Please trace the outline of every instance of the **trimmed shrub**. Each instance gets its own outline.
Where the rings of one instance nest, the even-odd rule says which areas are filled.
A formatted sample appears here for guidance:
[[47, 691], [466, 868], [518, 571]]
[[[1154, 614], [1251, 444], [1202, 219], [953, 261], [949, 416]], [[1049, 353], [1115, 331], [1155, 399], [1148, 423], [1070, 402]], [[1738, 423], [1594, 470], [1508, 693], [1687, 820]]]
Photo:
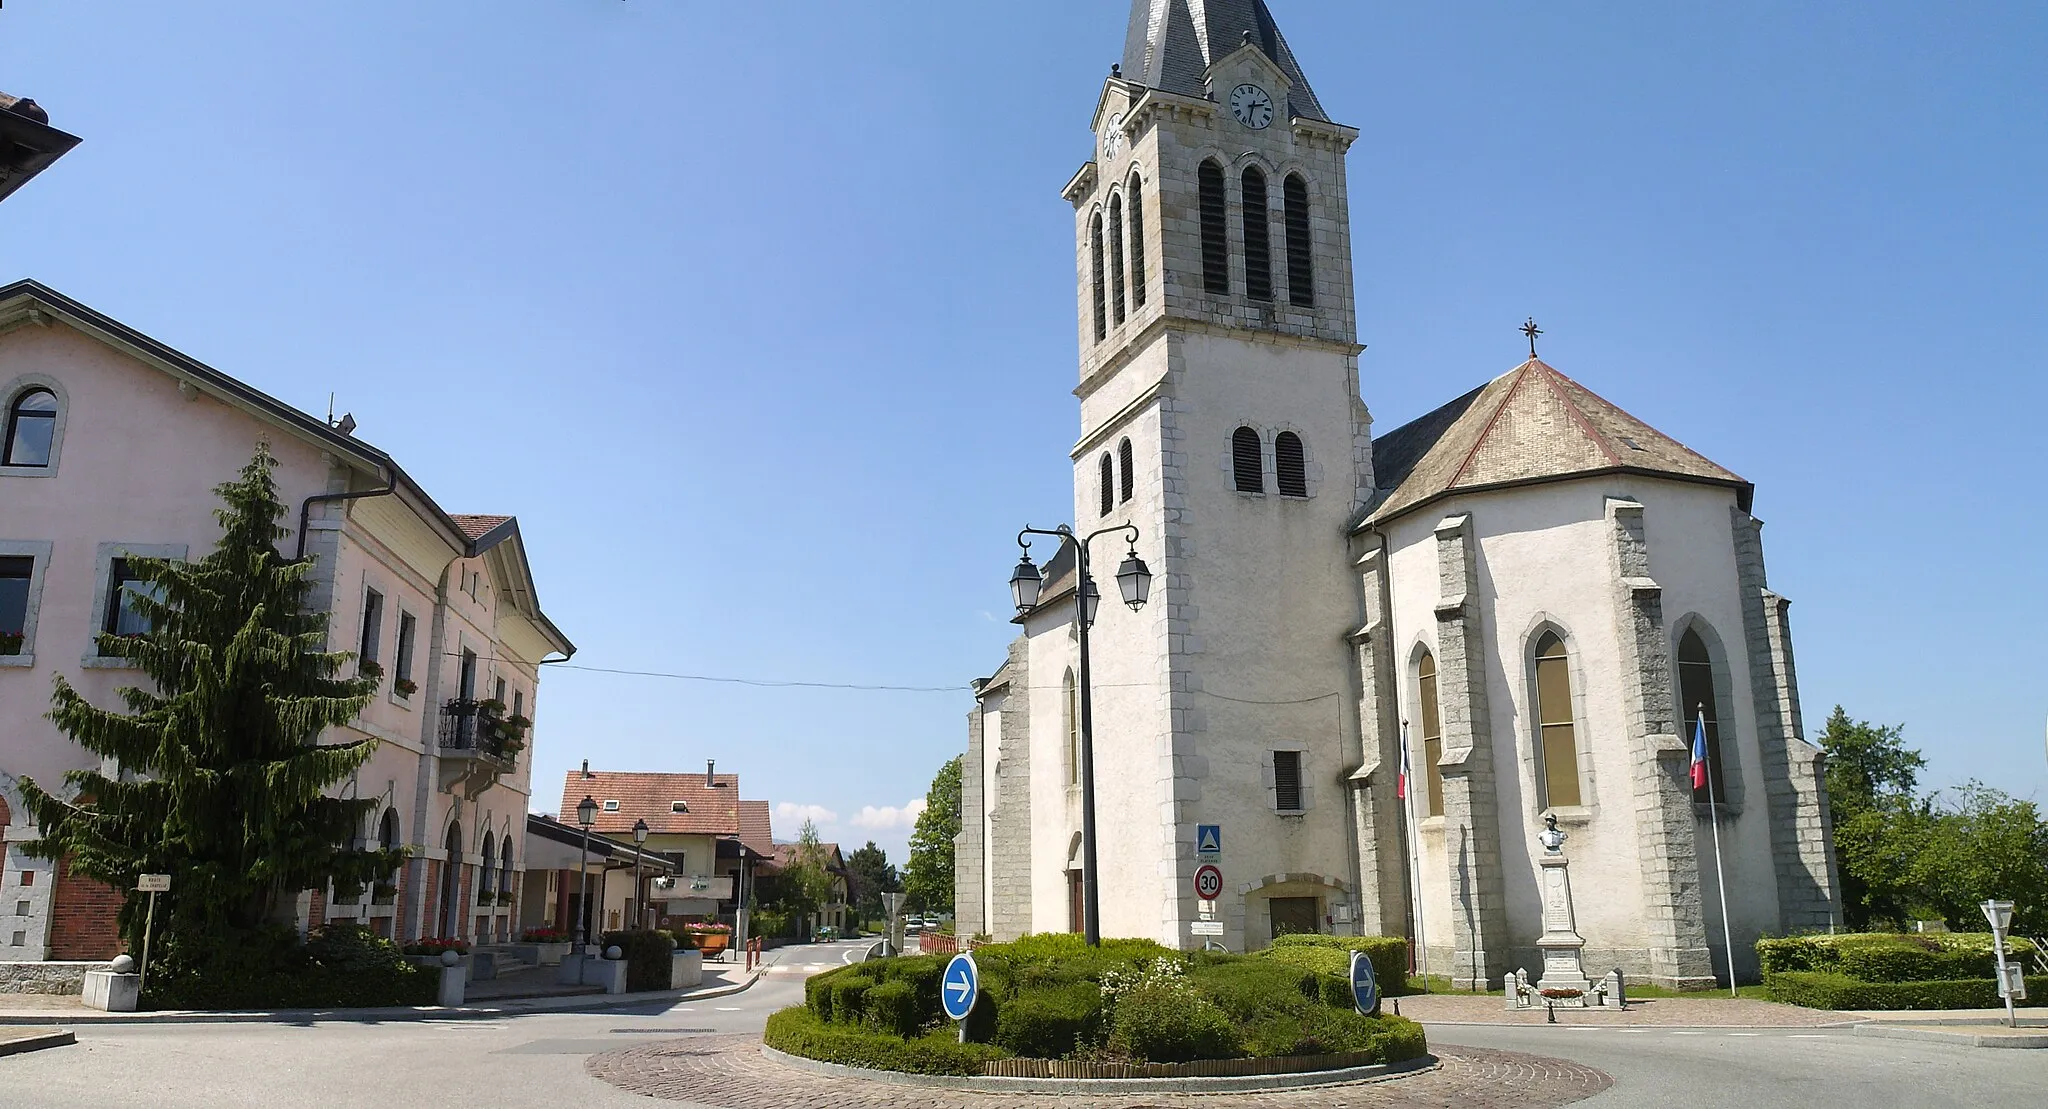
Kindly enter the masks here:
[[1349, 979], [1349, 952], [1363, 951], [1371, 962], [1382, 995], [1397, 996], [1408, 993], [1409, 944], [1404, 937], [1361, 937], [1297, 934], [1276, 937], [1272, 946], [1259, 955], [1293, 963], [1321, 973]]
[[1187, 991], [1164, 986], [1144, 985], [1126, 990], [1115, 1002], [1109, 1049], [1133, 1059], [1154, 1062], [1181, 1062], [1242, 1057], [1247, 1052], [1237, 1026], [1223, 1010], [1205, 998], [1189, 996]]
[[940, 1002], [940, 989], [946, 958], [936, 955], [895, 957], [863, 966], [876, 968], [885, 982], [906, 982], [914, 989], [919, 1010], [928, 1019], [938, 1013]]
[[1189, 972], [1189, 981], [1198, 991], [1237, 1021], [1249, 1021], [1264, 1013], [1294, 1012], [1320, 999], [1320, 976], [1313, 971], [1282, 961], [1243, 958], [1196, 967]]
[[[2003, 1006], [1994, 978], [1947, 981], [1865, 982], [1836, 972], [1790, 971], [1767, 975], [1764, 984], [1770, 1000], [1817, 1009], [1842, 1010], [1865, 1010], [1993, 1008]], [[2026, 980], [2029, 1000], [2018, 1002], [2022, 1005], [2038, 1005], [2048, 1001], [2048, 976], [2029, 976]]]
[[1383, 1015], [1372, 1019], [1380, 1029], [1370, 1037], [1370, 1049], [1378, 1062], [1391, 1063], [1421, 1057], [1428, 1053], [1424, 1028], [1416, 1022], [1400, 1016]]
[[1033, 1058], [1062, 1058], [1099, 1040], [1104, 1012], [1101, 991], [1094, 983], [1078, 982], [1023, 994], [1001, 1004], [991, 1040], [1011, 1054]]
[[143, 1009], [314, 1009], [436, 1005], [438, 993], [439, 969], [419, 966], [405, 957], [397, 945], [355, 925], [338, 923], [322, 929], [301, 946], [290, 929], [271, 929], [257, 934], [256, 939], [231, 953], [206, 953], [196, 960], [173, 948], [153, 959]]
[[600, 936], [600, 945], [605, 948], [618, 945], [627, 964], [626, 990], [636, 992], [668, 989], [672, 978], [672, 958], [676, 945], [670, 934], [659, 930], [623, 930], [603, 932]]
[[868, 989], [864, 996], [863, 1026], [879, 1031], [906, 1037], [915, 1036], [924, 1022], [919, 1009], [916, 989], [910, 982], [899, 979], [879, 983]]
[[829, 1020], [834, 1023], [852, 1025], [862, 1023], [867, 993], [877, 983], [871, 978], [859, 972], [837, 978], [826, 988], [829, 1001]]
[[789, 1054], [851, 1066], [926, 1074], [972, 1075], [981, 1073], [982, 1063], [1005, 1056], [1003, 1049], [991, 1045], [955, 1042], [952, 1032], [944, 1028], [916, 1038], [911, 1038], [819, 1022], [808, 1007], [800, 1006], [779, 1011], [768, 1019], [763, 1038], [766, 1045]]
[[854, 973], [860, 968], [850, 965], [811, 976], [804, 981], [805, 1004], [819, 1021], [829, 1021], [832, 1015], [830, 993], [831, 985], [836, 979]]
[[[1842, 972], [1870, 981], [1958, 980], [1992, 975], [1995, 958], [1989, 933], [1847, 933], [1760, 939], [1755, 946], [1765, 975], [1787, 972]], [[2023, 937], [2009, 938], [2008, 951], [2023, 958], [2032, 955], [2036, 947]]]

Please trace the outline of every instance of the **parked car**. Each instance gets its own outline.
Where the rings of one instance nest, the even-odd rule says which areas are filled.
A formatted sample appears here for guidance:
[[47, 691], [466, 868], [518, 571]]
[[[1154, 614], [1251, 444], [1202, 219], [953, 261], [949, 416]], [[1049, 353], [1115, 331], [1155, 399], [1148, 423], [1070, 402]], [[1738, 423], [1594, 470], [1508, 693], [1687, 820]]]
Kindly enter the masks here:
[[921, 917], [906, 917], [904, 924], [906, 935], [917, 935], [922, 931], [924, 926]]

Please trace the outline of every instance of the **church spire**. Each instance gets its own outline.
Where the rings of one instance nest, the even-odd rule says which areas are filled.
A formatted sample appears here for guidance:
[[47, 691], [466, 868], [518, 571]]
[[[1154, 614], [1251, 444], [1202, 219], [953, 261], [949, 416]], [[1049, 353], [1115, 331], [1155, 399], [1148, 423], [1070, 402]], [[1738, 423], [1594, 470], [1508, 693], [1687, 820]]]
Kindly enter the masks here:
[[1210, 65], [1248, 42], [1258, 47], [1284, 72], [1290, 83], [1288, 115], [1323, 120], [1327, 118], [1263, 0], [1133, 0], [1122, 69], [1124, 79], [1171, 92], [1196, 97], [1207, 96], [1203, 78]]

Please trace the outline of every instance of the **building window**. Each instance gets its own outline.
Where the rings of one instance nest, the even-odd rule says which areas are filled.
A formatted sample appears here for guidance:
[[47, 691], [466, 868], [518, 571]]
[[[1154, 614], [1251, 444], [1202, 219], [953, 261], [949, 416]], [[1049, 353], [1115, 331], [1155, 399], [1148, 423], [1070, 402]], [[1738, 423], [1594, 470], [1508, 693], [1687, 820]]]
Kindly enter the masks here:
[[1107, 321], [1105, 309], [1105, 268], [1102, 218], [1098, 212], [1091, 220], [1090, 247], [1092, 262], [1092, 293], [1094, 337], [1098, 343], [1107, 337]]
[[1198, 181], [1202, 267], [1205, 291], [1211, 295], [1227, 296], [1230, 292], [1228, 258], [1227, 209], [1223, 170], [1214, 160], [1205, 160], [1198, 169]]
[[1262, 465], [1262, 445], [1259, 433], [1248, 425], [1237, 428], [1232, 437], [1232, 458], [1235, 489], [1240, 492], [1259, 493], [1264, 492]]
[[399, 819], [395, 808], [386, 808], [380, 823], [379, 842], [380, 848], [387, 851], [394, 850], [400, 845], [400, 834]]
[[480, 865], [478, 875], [478, 891], [480, 901], [492, 894], [492, 881], [494, 877], [495, 862], [494, 841], [493, 834], [487, 831], [483, 840]]
[[1125, 260], [1123, 202], [1121, 196], [1111, 198], [1108, 229], [1110, 274], [1110, 296], [1113, 321], [1120, 326], [1125, 321]]
[[1146, 302], [1146, 278], [1142, 184], [1140, 177], [1134, 172], [1128, 181], [1131, 297], [1134, 306], [1143, 307]]
[[476, 693], [476, 688], [478, 656], [472, 651], [465, 648], [460, 653], [460, 663], [458, 687], [458, 698], [464, 701], [474, 700]]
[[[1695, 629], [1688, 628], [1679, 643], [1677, 659], [1681, 706], [1684, 722], [1683, 733], [1689, 750], [1699, 719], [1704, 718], [1708, 769], [1713, 801], [1723, 803], [1727, 801], [1717, 717], [1717, 701], [1712, 662], [1704, 641]], [[1704, 804], [1709, 800], [1707, 786], [1694, 789], [1694, 801]]]
[[620, 811], [620, 801], [613, 799], [608, 799], [603, 801], [601, 806], [603, 811], [608, 813]]
[[102, 632], [119, 637], [137, 637], [147, 635], [151, 629], [150, 621], [138, 606], [140, 599], [161, 600], [161, 587], [141, 579], [128, 558], [115, 558], [110, 563], [106, 610], [103, 615]]
[[1074, 671], [1070, 669], [1065, 672], [1063, 684], [1062, 715], [1067, 769], [1067, 785], [1077, 785], [1080, 780], [1080, 744], [1078, 688]]
[[1282, 431], [1275, 438], [1275, 469], [1277, 490], [1283, 496], [1306, 497], [1308, 493], [1304, 449], [1300, 437], [1292, 431]]
[[506, 704], [507, 688], [507, 681], [502, 677], [495, 679], [493, 698], [501, 707]]
[[[396, 651], [396, 679], [410, 685], [412, 681], [416, 631], [416, 618], [410, 613], [401, 612], [399, 623]], [[399, 696], [410, 696], [401, 689]]]
[[1542, 789], [1541, 803], [1544, 808], [1579, 806], [1582, 802], [1578, 769], [1574, 712], [1568, 656], [1565, 646], [1556, 632], [1546, 631], [1538, 641], [1536, 649], [1536, 693], [1541, 762], [1539, 778]]
[[525, 716], [524, 690], [515, 690], [512, 695], [511, 712], [512, 717], [521, 718]]
[[1272, 300], [1272, 282], [1268, 199], [1264, 174], [1255, 166], [1248, 166], [1241, 175], [1243, 240], [1244, 244], [1247, 296], [1259, 300]]
[[1299, 174], [1288, 174], [1283, 183], [1284, 228], [1290, 304], [1301, 307], [1314, 307], [1314, 286], [1312, 234], [1307, 185]]
[[19, 655], [25, 650], [28, 604], [34, 567], [34, 558], [22, 556], [0, 557], [0, 655]]
[[1443, 783], [1440, 764], [1442, 753], [1442, 739], [1437, 667], [1432, 653], [1425, 650], [1418, 663], [1418, 695], [1421, 727], [1423, 774], [1426, 785], [1426, 817], [1443, 816]]
[[375, 666], [380, 660], [381, 624], [384, 596], [374, 588], [366, 591], [363, 612], [358, 657], [361, 663]]
[[1119, 491], [1120, 502], [1127, 502], [1132, 498], [1134, 490], [1133, 459], [1133, 448], [1131, 442], [1127, 437], [1120, 441], [1118, 449], [1118, 459], [1121, 481]]
[[1282, 813], [1297, 813], [1305, 810], [1301, 766], [1301, 753], [1297, 751], [1274, 751], [1273, 755], [1275, 808]]
[[1099, 468], [1100, 474], [1100, 495], [1099, 499], [1100, 515], [1107, 517], [1112, 511], [1114, 506], [1114, 464], [1110, 454], [1106, 452], [1100, 456]]
[[17, 397], [9, 408], [4, 447], [4, 464], [12, 466], [47, 467], [50, 463], [54, 444], [58, 406], [55, 394], [47, 389], [29, 389]]
[[671, 814], [683, 814], [689, 812], [687, 802], [680, 800], [671, 801]]

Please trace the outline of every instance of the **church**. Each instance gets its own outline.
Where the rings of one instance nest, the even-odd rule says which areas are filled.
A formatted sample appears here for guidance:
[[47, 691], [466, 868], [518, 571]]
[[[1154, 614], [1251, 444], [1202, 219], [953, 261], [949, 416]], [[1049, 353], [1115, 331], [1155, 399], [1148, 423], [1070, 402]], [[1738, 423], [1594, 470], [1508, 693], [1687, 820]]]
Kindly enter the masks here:
[[[1566, 834], [1576, 920], [1588, 970], [1679, 988], [1708, 986], [1726, 972], [1754, 976], [1757, 936], [1827, 928], [1839, 920], [1820, 752], [1804, 739], [1785, 598], [1769, 588], [1752, 483], [1638, 420], [1538, 358], [1532, 322], [1528, 359], [1405, 425], [1377, 433], [1362, 395], [1346, 179], [1346, 152], [1360, 132], [1331, 120], [1262, 0], [1134, 0], [1126, 45], [1094, 108], [1094, 152], [1062, 191], [1075, 213], [1080, 430], [1072, 451], [1075, 532], [1131, 526], [1093, 541], [1091, 567], [1137, 553], [1155, 574], [1147, 605], [1100, 604], [1089, 637], [1100, 933], [1250, 951], [1287, 932], [1409, 936], [1424, 967], [1470, 988], [1541, 963], [1540, 834], [1548, 817]], [[974, 685], [956, 850], [956, 930], [997, 937], [1081, 929], [1083, 881], [1079, 664], [1071, 548], [1046, 562], [1044, 585], [998, 669]], [[1693, 785], [1693, 722], [1703, 717], [1711, 785]], [[1213, 862], [1223, 879], [1213, 902], [1196, 893], [1197, 870]]]

